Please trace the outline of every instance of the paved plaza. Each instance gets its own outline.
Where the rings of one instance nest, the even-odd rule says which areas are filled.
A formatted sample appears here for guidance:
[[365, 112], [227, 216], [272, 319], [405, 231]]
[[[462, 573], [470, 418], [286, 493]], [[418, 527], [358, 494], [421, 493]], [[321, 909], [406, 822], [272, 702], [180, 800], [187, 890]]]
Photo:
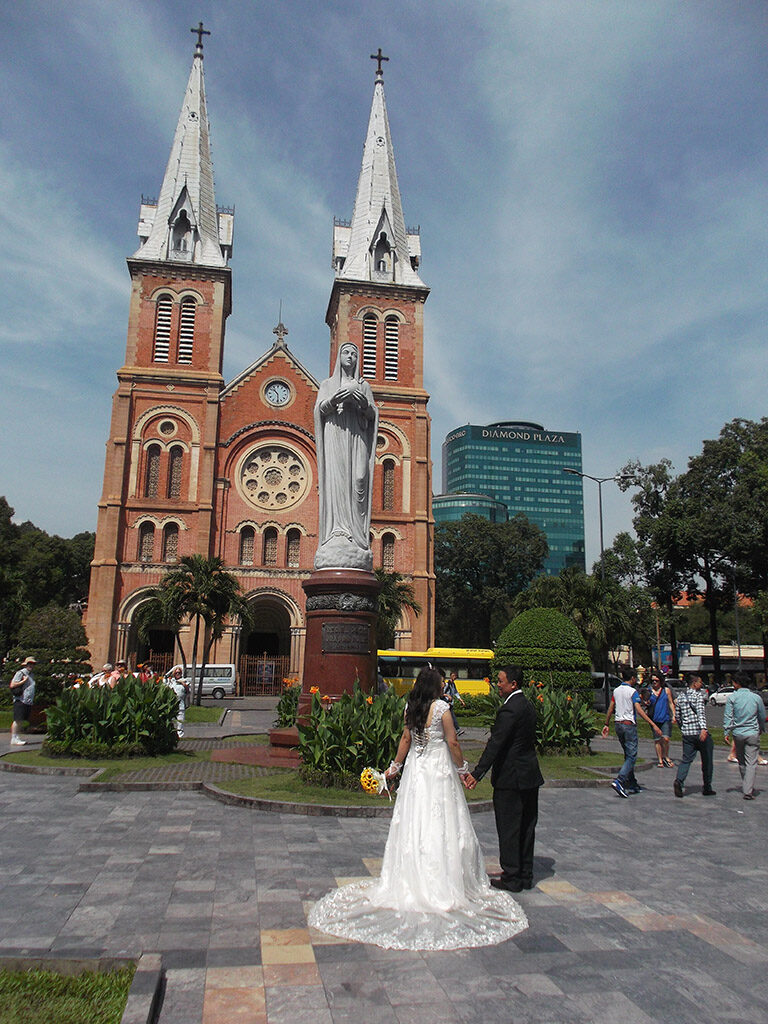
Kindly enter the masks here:
[[[452, 952], [410, 953], [333, 940], [307, 928], [306, 914], [313, 901], [339, 882], [377, 874], [388, 828], [388, 819], [320, 818], [226, 806], [197, 792], [79, 792], [77, 778], [1, 773], [0, 802], [4, 828], [0, 865], [0, 943], [3, 955], [77, 957], [160, 952], [168, 978], [159, 1024], [217, 1024], [240, 1021], [274, 1024], [428, 1024], [432, 1022], [635, 1024], [768, 1019], [768, 864], [765, 853], [768, 818], [768, 768], [764, 797], [751, 803], [741, 800], [737, 768], [726, 764], [724, 748], [717, 752], [714, 798], [702, 798], [696, 764], [684, 800], [672, 796], [672, 771], [652, 768], [642, 773], [645, 792], [624, 801], [605, 788], [543, 789], [534, 889], [519, 896], [530, 920], [530, 929], [500, 946]], [[493, 814], [479, 813], [473, 818], [491, 870], [497, 867]]]

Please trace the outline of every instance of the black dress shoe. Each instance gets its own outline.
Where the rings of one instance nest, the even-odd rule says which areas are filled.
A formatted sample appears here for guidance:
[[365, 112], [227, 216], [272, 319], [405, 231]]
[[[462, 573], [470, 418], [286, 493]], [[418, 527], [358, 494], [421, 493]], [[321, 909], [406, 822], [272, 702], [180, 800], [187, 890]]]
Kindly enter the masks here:
[[523, 883], [519, 882], [507, 881], [502, 878], [490, 878], [490, 885], [494, 888], [511, 892], [520, 892], [523, 888]]
[[716, 791], [711, 787], [704, 787], [702, 791], [702, 796], [712, 796], [716, 795]]

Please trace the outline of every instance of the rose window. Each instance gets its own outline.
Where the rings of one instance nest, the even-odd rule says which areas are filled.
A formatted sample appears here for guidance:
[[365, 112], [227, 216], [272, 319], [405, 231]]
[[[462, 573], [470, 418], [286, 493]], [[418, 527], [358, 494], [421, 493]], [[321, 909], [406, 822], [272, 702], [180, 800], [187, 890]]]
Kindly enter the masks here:
[[307, 494], [310, 484], [310, 472], [303, 458], [287, 446], [275, 444], [266, 444], [249, 452], [242, 461], [239, 476], [240, 491], [252, 505], [263, 510], [277, 510], [288, 509], [300, 503]]

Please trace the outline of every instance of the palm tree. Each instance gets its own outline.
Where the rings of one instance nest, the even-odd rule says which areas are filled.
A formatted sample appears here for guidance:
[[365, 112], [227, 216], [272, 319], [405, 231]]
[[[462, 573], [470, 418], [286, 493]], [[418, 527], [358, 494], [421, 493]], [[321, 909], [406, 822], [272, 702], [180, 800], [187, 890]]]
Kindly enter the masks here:
[[409, 609], [418, 617], [421, 612], [421, 605], [416, 601], [413, 587], [400, 572], [390, 572], [382, 568], [376, 568], [375, 574], [381, 586], [377, 603], [377, 647], [384, 648], [392, 646], [394, 642], [394, 631], [404, 609]]
[[133, 619], [139, 638], [147, 644], [150, 638], [150, 631], [154, 629], [165, 629], [173, 634], [175, 644], [178, 648], [185, 675], [187, 667], [186, 656], [180, 638], [181, 627], [186, 616], [180, 604], [178, 591], [160, 586], [149, 591], [147, 598], [138, 608]]
[[250, 611], [237, 580], [224, 567], [223, 561], [215, 556], [209, 558], [199, 554], [181, 557], [177, 567], [169, 571], [156, 590], [157, 610], [167, 615], [166, 622], [180, 624], [183, 619], [194, 619], [195, 626], [192, 653], [193, 677], [195, 669], [202, 630], [203, 652], [195, 704], [201, 703], [203, 674], [213, 642], [222, 636], [226, 618], [237, 616], [246, 624], [250, 623]]

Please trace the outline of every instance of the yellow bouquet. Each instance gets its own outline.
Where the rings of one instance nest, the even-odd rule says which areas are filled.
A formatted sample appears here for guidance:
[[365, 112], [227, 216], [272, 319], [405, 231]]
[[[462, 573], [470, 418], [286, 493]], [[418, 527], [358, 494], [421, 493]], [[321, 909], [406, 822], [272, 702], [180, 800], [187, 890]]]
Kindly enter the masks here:
[[362, 772], [360, 778], [361, 785], [364, 791], [370, 795], [378, 795], [386, 791], [391, 800], [391, 798], [386, 778], [383, 772], [377, 770], [367, 766]]

